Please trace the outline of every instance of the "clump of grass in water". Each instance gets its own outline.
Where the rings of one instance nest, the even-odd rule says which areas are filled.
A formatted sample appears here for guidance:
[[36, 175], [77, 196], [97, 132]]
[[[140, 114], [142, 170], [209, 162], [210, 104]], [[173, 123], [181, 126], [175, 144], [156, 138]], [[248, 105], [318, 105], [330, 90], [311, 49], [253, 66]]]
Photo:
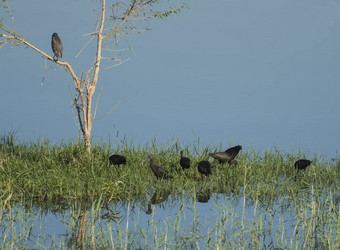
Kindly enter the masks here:
[[[221, 165], [208, 156], [209, 152], [221, 150], [221, 148], [202, 147], [196, 144], [186, 148], [182, 146], [176, 141], [172, 141], [169, 145], [157, 144], [155, 140], [144, 146], [135, 146], [125, 141], [118, 143], [118, 150], [113, 150], [110, 144], [99, 143], [92, 146], [91, 157], [87, 154], [83, 144], [79, 141], [52, 145], [47, 139], [32, 143], [16, 143], [14, 133], [0, 137], [0, 154], [2, 165], [0, 172], [0, 182], [2, 186], [0, 193], [3, 197], [8, 193], [12, 194], [12, 199], [29, 199], [33, 198], [47, 201], [60, 200], [80, 200], [84, 199], [94, 201], [103, 196], [108, 200], [146, 199], [149, 194], [153, 192], [155, 188], [176, 194], [180, 194], [185, 190], [189, 193], [195, 193], [197, 189], [204, 193], [222, 193], [236, 195], [241, 195], [245, 194], [248, 198], [274, 201], [283, 196], [288, 196], [293, 199], [313, 185], [320, 190], [327, 190], [331, 187], [338, 185], [340, 181], [339, 160], [331, 164], [323, 162], [314, 157], [312, 165], [305, 171], [297, 172], [293, 166], [294, 162], [298, 157], [289, 153], [283, 154], [276, 148], [261, 154], [251, 149], [247, 150], [243, 149], [237, 158], [239, 162], [238, 166]], [[141, 161], [151, 154], [155, 155], [155, 164], [164, 166], [174, 178], [173, 180], [156, 180], [147, 162], [141, 165]], [[197, 169], [197, 163], [202, 160], [209, 160], [213, 166], [212, 175], [202, 181]], [[127, 157], [127, 164], [119, 167], [110, 165], [108, 159], [114, 151]], [[191, 159], [191, 167], [183, 172], [179, 164], [180, 151], [185, 148], [185, 155]]]

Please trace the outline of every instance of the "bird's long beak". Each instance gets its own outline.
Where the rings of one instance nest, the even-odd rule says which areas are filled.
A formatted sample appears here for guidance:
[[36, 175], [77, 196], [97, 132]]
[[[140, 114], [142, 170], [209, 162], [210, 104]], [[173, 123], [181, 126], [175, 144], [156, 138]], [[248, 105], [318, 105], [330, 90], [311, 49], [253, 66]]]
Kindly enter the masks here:
[[149, 156], [143, 160], [140, 164], [142, 164], [146, 161], [150, 159], [150, 156]]

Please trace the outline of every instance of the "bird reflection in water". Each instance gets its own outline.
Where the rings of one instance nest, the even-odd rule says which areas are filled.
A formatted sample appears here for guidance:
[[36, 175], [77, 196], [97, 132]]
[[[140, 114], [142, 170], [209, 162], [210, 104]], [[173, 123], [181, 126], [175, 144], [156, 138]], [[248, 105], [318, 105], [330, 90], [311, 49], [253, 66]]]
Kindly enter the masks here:
[[210, 200], [211, 196], [211, 194], [210, 190], [205, 190], [207, 191], [201, 191], [196, 193], [196, 197], [198, 202], [202, 203], [206, 203]]
[[161, 203], [167, 200], [171, 192], [167, 190], [159, 191], [156, 190], [150, 200], [148, 204], [148, 211], [147, 209], [146, 214], [151, 214], [152, 212], [152, 206], [150, 205], [156, 205]]

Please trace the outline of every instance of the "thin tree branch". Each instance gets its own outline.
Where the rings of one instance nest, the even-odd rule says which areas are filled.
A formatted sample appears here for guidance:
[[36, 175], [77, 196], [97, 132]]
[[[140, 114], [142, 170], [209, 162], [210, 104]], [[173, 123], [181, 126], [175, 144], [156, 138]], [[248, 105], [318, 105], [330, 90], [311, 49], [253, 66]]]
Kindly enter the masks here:
[[111, 66], [105, 68], [101, 68], [101, 70], [107, 70], [111, 68], [116, 67], [128, 61], [130, 59], [128, 58], [126, 59], [125, 60]]
[[[41, 50], [36, 47], [19, 36], [16, 32], [9, 28], [9, 30], [3, 29], [7, 32], [15, 35], [0, 34], [0, 37], [4, 37], [4, 38], [18, 41], [22, 44], [24, 44], [29, 47], [41, 54], [49, 60], [54, 62], [62, 66], [65, 66], [71, 75], [74, 81], [76, 89], [80, 96], [83, 104], [84, 104], [85, 104], [85, 99], [84, 97], [83, 90], [81, 87], [81, 83], [79, 80], [70, 64], [67, 62], [60, 61], [54, 60], [54, 58], [48, 54]], [[78, 117], [81, 129], [84, 134], [84, 128], [82, 120], [81, 122], [80, 110], [82, 110], [85, 115], [86, 113], [86, 109], [85, 105], [83, 105], [82, 109], [77, 103], [78, 98], [77, 96], [74, 100], [78, 111]], [[84, 124], [86, 124], [86, 116], [84, 115]]]
[[129, 10], [121, 22], [107, 34], [103, 36], [103, 39], [105, 39], [110, 36], [118, 30], [119, 30], [121, 26], [125, 23], [134, 12], [138, 11], [138, 10], [151, 2], [152, 1], [149, 1], [143, 4], [137, 5], [139, 6], [135, 7], [136, 1], [136, 0], [131, 4], [131, 6]]
[[80, 114], [81, 109], [77, 101], [78, 101], [78, 97], [79, 93], [78, 91], [74, 97], [71, 89], [70, 84], [68, 84], [70, 93], [74, 103], [75, 108], [76, 108], [78, 116], [78, 119], [79, 125], [77, 124], [73, 108], [72, 109], [72, 113], [74, 121], [78, 129], [82, 131], [82, 133], [84, 133], [82, 120]]
[[104, 26], [105, 16], [106, 0], [102, 0], [102, 9], [100, 25], [99, 29], [97, 33], [98, 38], [97, 41], [97, 50], [96, 59], [94, 67], [94, 71], [93, 80], [90, 88], [95, 88], [98, 80], [98, 75], [100, 68], [101, 53], [102, 47], [102, 42], [103, 38], [102, 34]]
[[1, 37], [5, 37], [7, 39], [11, 39], [19, 41], [24, 44], [38, 52], [48, 59], [58, 64], [66, 67], [71, 75], [77, 86], [79, 86], [79, 80], [70, 64], [67, 62], [57, 61], [53, 59], [53, 57], [44, 52], [28, 42], [24, 39], [16, 35], [13, 36], [13, 35], [0, 34]]
[[103, 115], [97, 118], [94, 118], [94, 120], [98, 120], [112, 113], [118, 106], [121, 102], [120, 100], [110, 111]]
[[98, 106], [99, 99], [101, 95], [103, 87], [103, 85], [100, 90], [99, 94], [97, 98], [95, 109], [93, 117], [93, 120], [95, 120], [97, 110]]

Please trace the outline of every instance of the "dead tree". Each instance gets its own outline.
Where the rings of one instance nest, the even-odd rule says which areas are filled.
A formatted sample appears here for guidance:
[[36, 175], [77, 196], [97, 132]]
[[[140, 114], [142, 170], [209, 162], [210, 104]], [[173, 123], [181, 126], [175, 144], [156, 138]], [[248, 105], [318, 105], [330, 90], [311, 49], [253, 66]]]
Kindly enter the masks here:
[[[5, 24], [0, 20], [0, 48], [7, 44], [19, 46], [23, 45], [28, 47], [39, 53], [49, 60], [66, 70], [71, 76], [73, 80], [75, 92], [72, 96], [75, 109], [76, 110], [79, 127], [82, 134], [87, 151], [90, 153], [91, 149], [91, 135], [93, 119], [93, 98], [98, 81], [99, 73], [102, 69], [100, 66], [103, 59], [113, 60], [104, 56], [102, 51], [103, 45], [106, 40], [111, 41], [112, 46], [115, 46], [120, 37], [130, 33], [139, 33], [137, 26], [140, 23], [151, 18], [156, 17], [164, 18], [171, 14], [179, 12], [184, 5], [162, 11], [153, 11], [156, 5], [161, 0], [133, 0], [111, 3], [109, 8], [116, 9], [111, 13], [118, 13], [113, 16], [107, 16], [106, 11], [106, 0], [101, 0], [101, 10], [98, 25], [96, 31], [91, 33], [90, 36], [95, 36], [97, 40], [96, 43], [96, 53], [94, 63], [89, 67], [88, 71], [77, 75], [68, 61], [55, 60], [52, 56], [36, 47], [25, 39], [12, 28]], [[105, 26], [105, 23], [111, 23], [111, 26]], [[117, 65], [112, 65], [112, 67]]]

